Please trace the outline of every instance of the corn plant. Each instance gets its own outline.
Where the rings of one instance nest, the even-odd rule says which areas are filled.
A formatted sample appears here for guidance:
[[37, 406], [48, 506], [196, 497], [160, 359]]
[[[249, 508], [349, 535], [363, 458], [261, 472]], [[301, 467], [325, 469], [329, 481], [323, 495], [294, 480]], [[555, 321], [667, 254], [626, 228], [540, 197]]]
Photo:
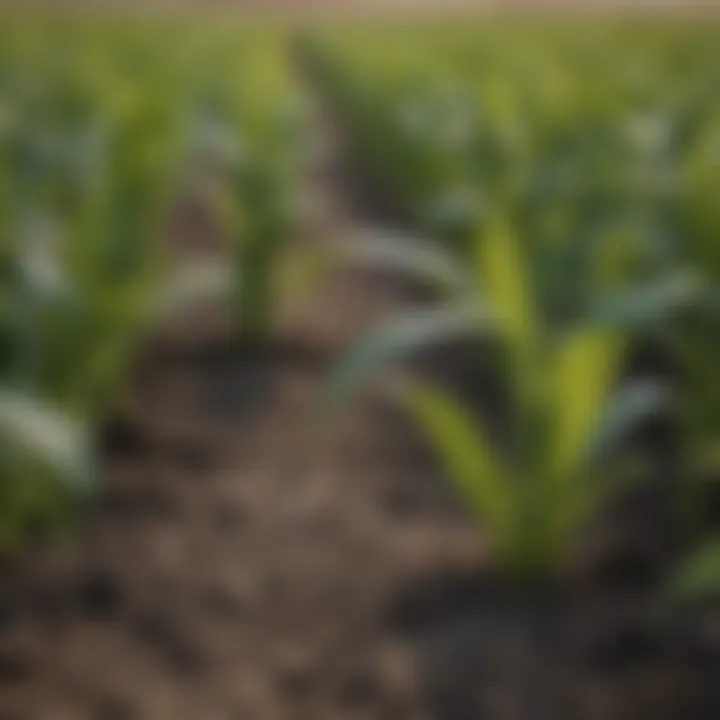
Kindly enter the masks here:
[[[20, 539], [25, 529], [70, 520], [72, 503], [90, 488], [95, 475], [94, 448], [97, 429], [106, 419], [121, 390], [139, 340], [153, 319], [156, 286], [161, 276], [157, 237], [168, 183], [162, 176], [170, 167], [156, 128], [123, 118], [102, 137], [86, 175], [77, 178], [57, 157], [28, 158], [41, 150], [34, 134], [21, 127], [13, 141], [7, 176], [21, 191], [21, 199], [9, 212], [7, 227], [7, 277], [3, 283], [2, 382], [11, 389], [3, 393], [2, 478], [3, 510], [0, 525], [0, 546], [4, 549]], [[29, 164], [35, 168], [30, 178], [23, 174]], [[78, 156], [69, 152], [67, 160], [76, 160]]]
[[[604, 319], [562, 328], [549, 324], [539, 311], [522, 247], [504, 222], [497, 222], [483, 234], [478, 243], [473, 289], [438, 310], [393, 324], [353, 350], [328, 381], [327, 400], [334, 404], [382, 364], [422, 344], [462, 333], [485, 336], [502, 355], [499, 381], [505, 390], [511, 418], [504, 443], [500, 443], [470, 411], [444, 391], [423, 383], [403, 381], [393, 385], [393, 391], [411, 412], [438, 453], [449, 476], [487, 529], [501, 568], [518, 580], [545, 580], [557, 574], [572, 551], [577, 533], [596, 515], [606, 499], [618, 489], [621, 472], [607, 460], [610, 453], [636, 424], [659, 407], [665, 398], [661, 386], [648, 380], [620, 384], [628, 334], [618, 323]], [[439, 281], [454, 284], [462, 274], [445, 256], [417, 250], [409, 254], [415, 267], [431, 271]]]
[[69, 520], [77, 501], [88, 492], [96, 478], [95, 447], [98, 432], [114, 407], [140, 340], [158, 318], [167, 298], [166, 265], [160, 240], [173, 189], [178, 153], [178, 119], [168, 98], [153, 96], [150, 85], [135, 84], [117, 67], [119, 46], [99, 52], [82, 32], [72, 52], [56, 57], [39, 38], [52, 42], [64, 36], [44, 36], [41, 27], [21, 25], [26, 42], [0, 61], [0, 105], [4, 111], [0, 132], [0, 395], [0, 550], [5, 551], [31, 529]]
[[193, 154], [206, 168], [204, 183], [210, 190], [208, 201], [223, 229], [229, 262], [233, 270], [233, 289], [231, 301], [237, 333], [244, 344], [252, 345], [268, 341], [282, 291], [280, 270], [283, 265], [295, 218], [295, 191], [301, 158], [299, 153], [304, 133], [304, 110], [302, 100], [290, 76], [281, 47], [269, 37], [261, 36], [261, 42], [252, 42], [246, 58], [238, 60], [235, 42], [216, 48], [218, 62], [235, 68], [234, 73], [217, 77], [201, 89], [195, 109], [192, 130]]
[[[289, 233], [299, 112], [295, 92], [274, 33], [251, 33], [226, 24], [138, 21], [108, 23], [99, 19], [51, 18], [43, 20], [9, 16], [0, 28], [0, 389], [0, 495], [0, 546], [11, 543], [36, 516], [66, 515], [66, 497], [92, 485], [96, 435], [116, 406], [143, 338], [169, 315], [196, 301], [232, 300], [240, 335], [255, 342], [266, 338], [275, 308], [277, 267]], [[225, 257], [177, 265], [168, 252], [167, 221], [184, 187], [200, 181], [208, 164], [216, 164], [208, 191], [209, 207], [223, 224], [229, 242]]]
[[296, 151], [299, 146], [299, 122], [296, 108], [292, 103], [278, 106], [271, 113], [258, 98], [254, 96], [242, 115], [241, 137], [249, 138], [244, 156], [234, 172], [233, 181], [234, 192], [239, 200], [240, 215], [237, 219], [238, 235], [236, 262], [239, 280], [236, 303], [239, 332], [246, 341], [253, 342], [265, 340], [274, 320], [281, 291], [279, 272], [293, 228], [293, 190], [297, 165]]
[[51, 195], [58, 186], [66, 190], [71, 180], [63, 169], [52, 168], [38, 179], [38, 196], [31, 198], [32, 212], [19, 229], [19, 304], [24, 310], [16, 346], [17, 358], [16, 383], [44, 395], [81, 414], [101, 418], [110, 397], [116, 394], [135, 344], [148, 321], [152, 321], [154, 293], [163, 271], [159, 239], [162, 219], [169, 199], [172, 165], [165, 143], [170, 134], [164, 126], [154, 126], [149, 118], [121, 121], [115, 127], [103, 128], [95, 159], [99, 165], [78, 181], [72, 197], [56, 199]]
[[[439, 28], [430, 33], [417, 28], [388, 33], [361, 31], [320, 35], [312, 46], [326, 91], [350, 126], [350, 140], [376, 183], [403, 208], [421, 232], [436, 238], [466, 262], [471, 262], [476, 228], [501, 208], [511, 214], [528, 258], [539, 301], [550, 315], [566, 322], [581, 320], [609, 282], [648, 281], [679, 265], [687, 231], [681, 217], [685, 186], [704, 153], [696, 145], [698, 134], [713, 126], [713, 79], [718, 68], [708, 51], [714, 36], [696, 29], [669, 34], [660, 28], [632, 33], [620, 27], [559, 27], [549, 28]], [[610, 62], [606, 52], [611, 37], [626, 48], [622, 62]]]
[[[351, 252], [366, 262], [391, 265], [418, 274], [437, 288], [440, 306], [381, 329], [344, 363], [331, 380], [332, 392], [341, 394], [383, 364], [422, 345], [466, 333], [485, 334], [497, 324], [486, 301], [488, 288], [466, 273], [474, 260], [476, 227], [488, 228], [499, 211], [513, 218], [535, 314], [544, 326], [535, 365], [551, 377], [563, 344], [583, 329], [620, 334], [628, 346], [649, 345], [660, 355], [672, 358], [681, 375], [679, 403], [686, 442], [690, 494], [698, 495], [696, 477], [718, 477], [718, 401], [714, 376], [717, 365], [718, 208], [717, 63], [717, 29], [696, 26], [643, 28], [612, 25], [562, 27], [488, 27], [413, 29], [385, 34], [361, 30], [315, 38], [315, 55], [325, 89], [349, 122], [351, 140], [378, 184], [388, 178], [387, 190], [421, 230], [437, 239], [441, 246], [364, 238]], [[517, 400], [533, 393], [511, 389], [540, 382], [529, 373], [515, 372], [509, 384], [519, 446], [527, 447], [525, 403]], [[518, 475], [517, 463], [499, 463], [495, 446], [489, 447], [493, 475], [507, 481]], [[713, 542], [685, 574], [708, 577]], [[613, 60], [606, 47], [615, 41], [624, 51]], [[419, 405], [449, 404], [432, 396]]]

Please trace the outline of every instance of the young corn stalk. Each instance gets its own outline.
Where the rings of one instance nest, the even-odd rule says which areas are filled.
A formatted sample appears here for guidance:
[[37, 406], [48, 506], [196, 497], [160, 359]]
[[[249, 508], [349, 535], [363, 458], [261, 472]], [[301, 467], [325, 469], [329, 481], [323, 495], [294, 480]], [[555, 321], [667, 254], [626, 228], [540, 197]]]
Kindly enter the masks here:
[[0, 185], [13, 191], [0, 215], [3, 275], [0, 279], [0, 482], [0, 549], [9, 549], [34, 527], [45, 528], [69, 520], [77, 500], [86, 494], [95, 479], [96, 434], [121, 393], [134, 353], [144, 333], [159, 318], [165, 266], [160, 249], [163, 220], [172, 192], [177, 137], [164, 109], [146, 96], [125, 111], [114, 111], [111, 97], [94, 95], [78, 114], [65, 115], [74, 89], [68, 86], [67, 105], [54, 106], [58, 113], [36, 117], [33, 108], [16, 107], [18, 116], [30, 112], [28, 123], [17, 122], [0, 167]]
[[9, 142], [0, 151], [0, 553], [12, 550], [30, 534], [43, 530], [68, 526], [78, 500], [86, 496], [95, 471], [93, 450], [90, 446], [89, 428], [60, 406], [44, 397], [32, 394], [29, 388], [18, 389], [19, 343], [27, 337], [25, 323], [34, 321], [20, 314], [29, 298], [28, 288], [23, 286], [17, 216], [17, 189], [7, 150], [12, 146]]
[[241, 343], [250, 347], [261, 345], [268, 341], [275, 322], [282, 291], [283, 269], [294, 216], [294, 192], [302, 127], [302, 114], [298, 96], [288, 74], [281, 48], [269, 39], [245, 49], [253, 62], [244, 64], [228, 83], [218, 83], [207, 103], [199, 124], [199, 155], [205, 155], [218, 177], [215, 182], [216, 197], [211, 199], [229, 242], [227, 248], [233, 276], [232, 304], [235, 324]]
[[540, 314], [522, 247], [506, 224], [498, 221], [482, 233], [478, 241], [474, 277], [469, 278], [446, 255], [427, 248], [397, 249], [393, 258], [386, 248], [385, 259], [433, 277], [449, 291], [452, 302], [419, 318], [404, 319], [383, 330], [351, 352], [328, 381], [327, 401], [335, 403], [379, 367], [400, 354], [440, 339], [465, 334], [489, 337], [502, 354], [502, 380], [511, 410], [510, 441], [505, 448], [494, 442], [484, 425], [455, 398], [427, 383], [404, 381], [393, 386], [394, 395], [410, 411], [437, 452], [448, 475], [486, 529], [501, 571], [519, 582], [542, 582], [557, 578], [572, 553], [577, 536], [620, 485], [620, 469], [608, 461], [611, 453], [632, 428], [663, 402], [662, 388], [649, 381], [621, 383], [628, 333], [612, 318], [559, 329]]
[[63, 171], [48, 178], [44, 190], [51, 194], [37, 200], [43, 223], [30, 225], [24, 241], [23, 281], [29, 292], [23, 357], [32, 361], [18, 368], [21, 383], [91, 421], [101, 421], [121, 389], [128, 366], [139, 340], [156, 319], [156, 294], [166, 271], [161, 248], [162, 228], [172, 193], [173, 173], [175, 169], [172, 125], [150, 110], [100, 129], [96, 150], [96, 164], [80, 182], [72, 196], [56, 201], [52, 196], [57, 183], [65, 187], [69, 180]]

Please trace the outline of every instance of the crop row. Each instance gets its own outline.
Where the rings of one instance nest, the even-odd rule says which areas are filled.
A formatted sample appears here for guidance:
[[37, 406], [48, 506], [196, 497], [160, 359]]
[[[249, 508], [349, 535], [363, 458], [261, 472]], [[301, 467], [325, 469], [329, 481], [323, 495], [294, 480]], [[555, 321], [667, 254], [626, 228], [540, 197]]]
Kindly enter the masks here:
[[[359, 343], [330, 380], [329, 396], [334, 402], [396, 357], [461, 334], [477, 338], [489, 359], [485, 382], [501, 389], [507, 410], [499, 441], [481, 412], [437, 387], [406, 379], [391, 386], [436, 447], [448, 473], [489, 534], [501, 570], [520, 580], [558, 578], [574, 552], [580, 531], [596, 520], [608, 502], [640, 479], [628, 470], [623, 445], [651, 417], [670, 416], [680, 448], [678, 523], [685, 526], [684, 555], [669, 583], [686, 591], [716, 588], [720, 579], [720, 547], [715, 528], [698, 513], [718, 487], [720, 435], [720, 397], [714, 375], [720, 361], [720, 95], [716, 29], [691, 26], [595, 26], [512, 27], [491, 24], [483, 28], [359, 30], [320, 34], [308, 48], [308, 59], [349, 134], [356, 155], [375, 184], [428, 239], [367, 242], [360, 252], [368, 263], [398, 266], [436, 286], [436, 307], [390, 323]], [[652, 357], [667, 369], [632, 368], [631, 357]]]
[[[269, 326], [277, 258], [288, 235], [303, 127], [302, 103], [288, 72], [280, 38], [274, 32], [193, 22], [40, 20], [9, 15], [0, 24], [0, 447], [0, 550], [14, 545], [30, 529], [62, 521], [94, 483], [96, 434], [116, 405], [139, 347], [156, 325], [196, 296], [223, 297], [232, 306], [238, 335], [246, 342], [257, 342]], [[220, 229], [225, 245], [221, 260], [192, 261], [189, 268], [176, 262], [168, 229], [175, 209], [188, 198], [201, 203]]]
[[[377, 30], [321, 33], [305, 46], [311, 67], [342, 122], [365, 170], [428, 240], [370, 239], [355, 249], [363, 262], [400, 267], [437, 288], [433, 308], [391, 321], [354, 348], [328, 381], [327, 396], [335, 402], [396, 357], [451, 337], [471, 336], [481, 343], [488, 360], [482, 381], [497, 387], [504, 400], [502, 427], [440, 388], [402, 376], [390, 389], [418, 420], [455, 483], [488, 532], [500, 569], [516, 580], [546, 581], [562, 575], [584, 529], [644, 471], [628, 461], [626, 440], [651, 417], [669, 417], [682, 460], [677, 472], [686, 537], [672, 583], [683, 591], [712, 589], [720, 583], [720, 546], [716, 527], [693, 512], [715, 494], [720, 473], [720, 391], [713, 378], [720, 361], [720, 100], [715, 89], [720, 72], [716, 30], [693, 27], [498, 27]], [[246, 343], [262, 342], [272, 321], [280, 263], [293, 220], [306, 117], [280, 33], [206, 23], [31, 21], [7, 17], [0, 34], [0, 548], [12, 546], [30, 529], [61, 521], [94, 483], [97, 431], [113, 410], [143, 340], [162, 320], [199, 296], [221, 299], [233, 312], [237, 335]], [[168, 229], [173, 212], [189, 196], [212, 215], [225, 243], [221, 259], [178, 267]], [[630, 367], [637, 355], [659, 358], [666, 371]]]

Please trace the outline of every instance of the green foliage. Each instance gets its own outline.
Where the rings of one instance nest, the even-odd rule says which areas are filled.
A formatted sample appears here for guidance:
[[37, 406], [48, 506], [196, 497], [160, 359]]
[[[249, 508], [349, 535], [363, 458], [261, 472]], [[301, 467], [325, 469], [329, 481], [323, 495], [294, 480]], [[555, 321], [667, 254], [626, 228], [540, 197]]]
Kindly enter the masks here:
[[[211, 22], [138, 20], [119, 22], [70, 16], [49, 18], [3, 15], [0, 28], [0, 387], [9, 388], [0, 398], [0, 550], [20, 540], [29, 526], [68, 517], [72, 499], [87, 492], [95, 478], [94, 448], [97, 433], [117, 404], [140, 345], [159, 322], [197, 300], [237, 298], [238, 334], [263, 338], [272, 320], [275, 274], [292, 219], [292, 197], [302, 108], [286, 68], [279, 33]], [[175, 207], [189, 200], [202, 202], [225, 232], [229, 261], [197, 260], [179, 266], [167, 240]]]
[[0, 501], [2, 509], [0, 516], [0, 553], [12, 550], [30, 534], [44, 531], [50, 528], [68, 527], [74, 512], [92, 489], [96, 474], [95, 457], [91, 434], [88, 427], [58, 408], [24, 394], [0, 389]]
[[720, 538], [714, 537], [705, 541], [682, 562], [670, 579], [667, 589], [667, 599], [673, 603], [684, 603], [716, 597], [720, 594]]
[[199, 178], [219, 187], [218, 196], [212, 199], [225, 233], [235, 277], [233, 302], [238, 333], [244, 342], [255, 343], [267, 340], [276, 314], [276, 305], [282, 292], [280, 272], [296, 214], [296, 182], [301, 166], [306, 110], [303, 99], [289, 71], [281, 36], [261, 35], [261, 40], [244, 38], [250, 45], [238, 54], [236, 32], [221, 38], [221, 46], [203, 49], [223, 60], [234, 72], [220, 71], [202, 91], [202, 102], [194, 112], [192, 137], [193, 155], [214, 170], [217, 177]]
[[352, 351], [329, 380], [326, 394], [335, 403], [379, 368], [423, 345], [460, 334], [484, 336], [501, 351], [503, 361], [499, 383], [506, 389], [511, 420], [504, 446], [454, 399], [437, 389], [413, 382], [394, 385], [436, 449], [451, 479], [487, 528], [502, 569], [520, 579], [544, 580], [559, 572], [572, 549], [574, 536], [597, 512], [606, 498], [617, 489], [619, 473], [607, 460], [615, 446], [637, 425], [664, 402], [664, 392], [655, 383], [636, 381], [619, 387], [627, 343], [624, 332], [614, 325], [586, 323], [559, 329], [538, 313], [533, 284], [529, 279], [526, 255], [506, 222], [497, 220], [478, 239], [474, 287], [462, 280], [454, 294], [465, 299], [465, 305], [448, 304], [423, 316], [406, 318], [374, 334]]
[[[326, 91], [349, 127], [356, 154], [383, 188], [424, 233], [439, 240], [466, 263], [472, 255], [476, 229], [500, 214], [510, 217], [530, 260], [529, 269], [542, 313], [561, 322], [582, 321], [605, 288], [626, 289], [628, 282], [651, 281], [687, 260], [686, 245], [699, 242], [708, 249], [716, 247], [717, 213], [712, 200], [718, 185], [716, 120], [720, 111], [713, 87], [718, 71], [715, 31], [690, 24], [682, 27], [607, 24], [589, 25], [496, 26], [491, 23], [483, 27], [396, 28], [317, 33], [311, 50]], [[614, 57], [607, 48], [622, 47]]]
[[[621, 357], [648, 347], [677, 370], [678, 403], [685, 441], [688, 486], [709, 487], [694, 480], [720, 477], [720, 405], [715, 376], [720, 360], [720, 259], [718, 198], [720, 177], [717, 28], [692, 24], [508, 25], [488, 23], [482, 27], [378, 28], [316, 33], [309, 52], [317, 75], [348, 128], [357, 157], [395, 203], [434, 244], [419, 246], [385, 237], [382, 253], [372, 247], [355, 253], [364, 262], [404, 269], [436, 287], [440, 306], [425, 319], [403, 319], [379, 329], [341, 368], [331, 389], [336, 398], [396, 358], [444, 337], [473, 332], [499, 347], [512, 420], [512, 446], [500, 449], [477, 428], [456, 429], [465, 423], [451, 399], [433, 397], [413, 402], [455, 477], [468, 473], [448, 458], [453, 452], [468, 457], [469, 449], [454, 449], [431, 415], [430, 406], [464, 437], [479, 433], [480, 453], [495, 452], [494, 469], [477, 473], [502, 477], [501, 486], [536, 488], [538, 494], [524, 504], [542, 510], [509, 513], [535, 527], [540, 556], [552, 557], [552, 526], [568, 547], [572, 527], [596, 506], [596, 487], [613, 487], [611, 466], [597, 480], [584, 463], [597, 463], [641, 418], [658, 406], [663, 394], [654, 384], [626, 387], [611, 400], [611, 392], [623, 371]], [[567, 504], [554, 494], [556, 486], [567, 492]], [[457, 314], [470, 312], [475, 320], [461, 323]], [[588, 481], [551, 481], [568, 475]], [[494, 535], [508, 536], [486, 519]]]

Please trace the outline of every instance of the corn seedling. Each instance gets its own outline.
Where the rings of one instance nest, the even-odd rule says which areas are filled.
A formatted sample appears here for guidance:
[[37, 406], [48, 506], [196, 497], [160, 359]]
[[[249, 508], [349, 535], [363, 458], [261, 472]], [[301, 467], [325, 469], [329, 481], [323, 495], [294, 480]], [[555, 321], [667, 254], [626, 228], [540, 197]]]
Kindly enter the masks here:
[[223, 47], [217, 56], [236, 69], [233, 74], [219, 77], [203, 91], [193, 126], [194, 153], [209, 169], [206, 187], [212, 187], [214, 194], [209, 200], [222, 225], [234, 278], [231, 302], [238, 334], [244, 344], [254, 344], [266, 341], [271, 331], [282, 292], [280, 271], [295, 221], [295, 188], [301, 160], [299, 152], [304, 131], [304, 111], [302, 99], [292, 81], [281, 47], [269, 37], [263, 37], [261, 42], [252, 43], [251, 62], [238, 62], [235, 43]]
[[[439, 454], [451, 480], [486, 527], [503, 570], [520, 579], [543, 580], [557, 573], [573, 548], [574, 537], [618, 488], [620, 472], [607, 459], [612, 451], [634, 426], [662, 404], [664, 393], [656, 383], [638, 381], [620, 385], [627, 342], [625, 332], [613, 323], [592, 323], [559, 329], [547, 323], [538, 310], [522, 247], [504, 223], [499, 222], [478, 241], [474, 294], [423, 317], [402, 320], [355, 349], [328, 382], [328, 401], [337, 402], [382, 364], [423, 344], [459, 334], [486, 335], [502, 355], [502, 383], [506, 390], [511, 420], [506, 443], [498, 443], [475, 417], [447, 393], [422, 383], [404, 381], [395, 387], [402, 403], [407, 406]], [[427, 262], [432, 256], [427, 249], [412, 254], [415, 267], [426, 267], [444, 281], [456, 282], [457, 271], [449, 272], [449, 263]]]
[[[38, 21], [10, 17], [0, 32], [0, 387], [4, 388], [0, 410], [0, 547], [18, 541], [28, 526], [65, 512], [64, 496], [93, 485], [95, 437], [122, 393], [139, 346], [158, 323], [189, 304], [210, 298], [229, 300], [234, 290], [241, 333], [264, 334], [272, 313], [270, 283], [287, 232], [295, 121], [283, 108], [292, 85], [281, 64], [280, 49], [270, 33], [245, 44], [249, 36], [239, 29], [180, 23], [171, 34], [149, 22], [108, 23], [73, 19]], [[167, 220], [193, 167], [196, 119], [219, 107], [232, 145], [242, 152], [222, 159], [230, 190], [228, 207], [221, 207], [222, 191], [212, 198], [213, 207], [232, 217], [232, 262], [204, 261], [174, 269], [167, 249]]]

